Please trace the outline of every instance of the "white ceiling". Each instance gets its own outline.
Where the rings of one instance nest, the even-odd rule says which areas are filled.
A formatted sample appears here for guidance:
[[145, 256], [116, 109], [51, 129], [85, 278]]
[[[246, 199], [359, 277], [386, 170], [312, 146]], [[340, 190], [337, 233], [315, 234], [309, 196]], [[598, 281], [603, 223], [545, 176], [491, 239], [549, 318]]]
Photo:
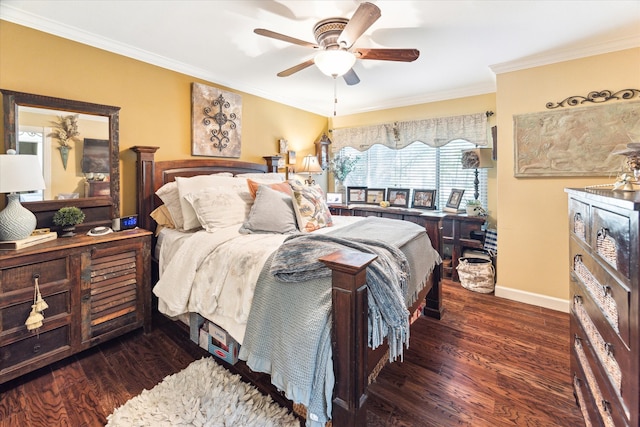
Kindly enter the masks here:
[[[348, 87], [340, 77], [337, 81], [337, 114], [341, 115], [495, 92], [495, 73], [519, 69], [640, 46], [640, 0], [532, 1], [373, 1], [383, 14], [356, 43], [356, 47], [397, 48], [417, 48], [421, 56], [413, 63], [359, 60], [354, 68], [362, 82]], [[253, 28], [264, 28], [315, 43], [312, 30], [316, 21], [335, 16], [350, 18], [361, 1], [257, 1], [45, 0], [0, 0], [0, 18], [203, 79], [217, 84], [327, 116], [333, 115], [334, 82], [313, 66], [288, 77], [276, 77], [277, 73], [313, 57], [314, 50], [253, 34]]]

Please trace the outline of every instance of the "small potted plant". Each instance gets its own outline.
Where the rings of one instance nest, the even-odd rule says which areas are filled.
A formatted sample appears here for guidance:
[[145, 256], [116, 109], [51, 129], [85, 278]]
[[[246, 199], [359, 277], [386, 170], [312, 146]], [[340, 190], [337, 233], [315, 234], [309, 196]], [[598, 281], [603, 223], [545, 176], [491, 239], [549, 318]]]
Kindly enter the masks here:
[[482, 206], [482, 204], [480, 200], [476, 199], [471, 199], [473, 200], [467, 200], [466, 203], [466, 211], [469, 216], [477, 216], [484, 215], [486, 212]]
[[85, 214], [77, 207], [69, 206], [71, 207], [63, 207], [56, 212], [53, 217], [53, 223], [58, 226], [60, 226], [63, 232], [59, 237], [70, 237], [76, 235], [74, 233], [76, 225], [81, 224], [85, 218]]

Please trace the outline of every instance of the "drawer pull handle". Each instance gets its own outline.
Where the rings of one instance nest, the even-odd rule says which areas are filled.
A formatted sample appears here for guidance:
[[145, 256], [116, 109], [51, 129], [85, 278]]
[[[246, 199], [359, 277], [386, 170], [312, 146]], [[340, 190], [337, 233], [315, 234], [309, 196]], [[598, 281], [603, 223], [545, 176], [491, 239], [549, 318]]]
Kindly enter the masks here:
[[578, 334], [574, 334], [574, 337], [575, 341], [579, 342], [583, 340], [582, 339]]
[[33, 353], [37, 354], [38, 353], [39, 353], [41, 349], [41, 345], [39, 344], [35, 344], [33, 347]]
[[613, 344], [608, 342], [604, 344], [604, 348], [608, 356], [612, 356], [613, 354]]
[[576, 266], [582, 262], [582, 255], [580, 254], [576, 254], [573, 259], [574, 263], [573, 268], [574, 272], [576, 270]]
[[609, 401], [603, 399], [601, 402], [602, 407], [605, 412], [611, 414], [611, 405]]
[[84, 302], [88, 301], [90, 298], [90, 294], [86, 294], [82, 296], [81, 299]]
[[602, 285], [602, 289], [605, 296], [609, 295], [611, 292], [611, 287], [607, 285]]
[[582, 304], [582, 296], [578, 295], [574, 295], [574, 304]]
[[598, 229], [597, 236], [599, 237], [603, 237], [603, 238], [607, 237], [608, 231], [609, 231], [608, 229], [603, 227], [599, 231]]
[[40, 278], [40, 274], [38, 273], [34, 273], [32, 276], [33, 279], [38, 279]]

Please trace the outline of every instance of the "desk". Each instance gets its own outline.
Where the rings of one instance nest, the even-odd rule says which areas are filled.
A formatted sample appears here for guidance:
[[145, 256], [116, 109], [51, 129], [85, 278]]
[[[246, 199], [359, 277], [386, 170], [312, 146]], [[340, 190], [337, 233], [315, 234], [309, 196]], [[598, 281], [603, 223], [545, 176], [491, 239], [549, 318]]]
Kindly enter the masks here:
[[443, 265], [441, 269], [441, 277], [446, 278], [459, 282], [457, 271], [458, 261], [465, 249], [482, 249], [484, 244], [484, 234], [481, 229], [485, 221], [485, 217], [473, 216], [428, 210], [389, 207], [385, 208], [375, 205], [329, 205], [331, 213], [335, 215], [350, 216], [375, 216], [410, 221], [423, 226], [432, 240], [432, 245], [440, 254], [443, 259]]

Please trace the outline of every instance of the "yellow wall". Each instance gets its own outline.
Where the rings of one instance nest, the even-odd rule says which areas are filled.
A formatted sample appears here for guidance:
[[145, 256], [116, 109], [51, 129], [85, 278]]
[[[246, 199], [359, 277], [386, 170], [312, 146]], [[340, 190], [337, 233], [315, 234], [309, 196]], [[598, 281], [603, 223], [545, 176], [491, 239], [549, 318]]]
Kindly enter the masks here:
[[[127, 148], [137, 145], [160, 146], [155, 158], [160, 160], [191, 157], [191, 83], [195, 81], [213, 86], [218, 85], [108, 52], [4, 21], [0, 21], [0, 87], [6, 89], [120, 107], [120, 131], [121, 215], [135, 214], [135, 156]], [[264, 163], [262, 156], [275, 154], [278, 150], [278, 140], [283, 137], [289, 141], [290, 149], [297, 151], [299, 159], [306, 154], [315, 152], [314, 142], [326, 131], [327, 118], [241, 92], [236, 92], [241, 94], [243, 103], [241, 160]], [[235, 91], [231, 88], [220, 87], [224, 90]]]
[[605, 177], [589, 178], [514, 178], [514, 148], [513, 115], [545, 111], [546, 102], [558, 102], [572, 95], [586, 96], [591, 91], [609, 90], [614, 91], [631, 88], [640, 89], [640, 48], [638, 48], [518, 71], [497, 74], [497, 95], [498, 157], [497, 180], [498, 239], [499, 245], [497, 294], [525, 301], [536, 301], [536, 297], [527, 293], [547, 296], [552, 305], [554, 297], [562, 301], [554, 301], [562, 306], [569, 297], [569, 264], [567, 199], [564, 187], [581, 187], [594, 184], [612, 183], [614, 179]]
[[[640, 88], [640, 48], [497, 75], [497, 93], [333, 118], [328, 127], [336, 128], [473, 113], [490, 110], [497, 112], [489, 124], [498, 126], [498, 160], [496, 168], [489, 170], [489, 209], [498, 226], [499, 248], [497, 295], [565, 308], [568, 297], [568, 257], [567, 204], [563, 188], [610, 182], [605, 178], [567, 178], [517, 179], [513, 177], [513, 115], [543, 111], [548, 101], [559, 101], [570, 95], [584, 95], [593, 90]], [[121, 198], [123, 215], [135, 213], [135, 175], [134, 156], [126, 149], [135, 145], [154, 145], [162, 147], [156, 154], [159, 160], [190, 157], [190, 84], [195, 81], [216, 86], [214, 82], [207, 82], [0, 20], [0, 87], [13, 90], [109, 105], [120, 106]], [[277, 153], [277, 140], [286, 138], [299, 159], [314, 151], [313, 143], [327, 129], [327, 118], [243, 93], [242, 160], [261, 162], [262, 156]]]

